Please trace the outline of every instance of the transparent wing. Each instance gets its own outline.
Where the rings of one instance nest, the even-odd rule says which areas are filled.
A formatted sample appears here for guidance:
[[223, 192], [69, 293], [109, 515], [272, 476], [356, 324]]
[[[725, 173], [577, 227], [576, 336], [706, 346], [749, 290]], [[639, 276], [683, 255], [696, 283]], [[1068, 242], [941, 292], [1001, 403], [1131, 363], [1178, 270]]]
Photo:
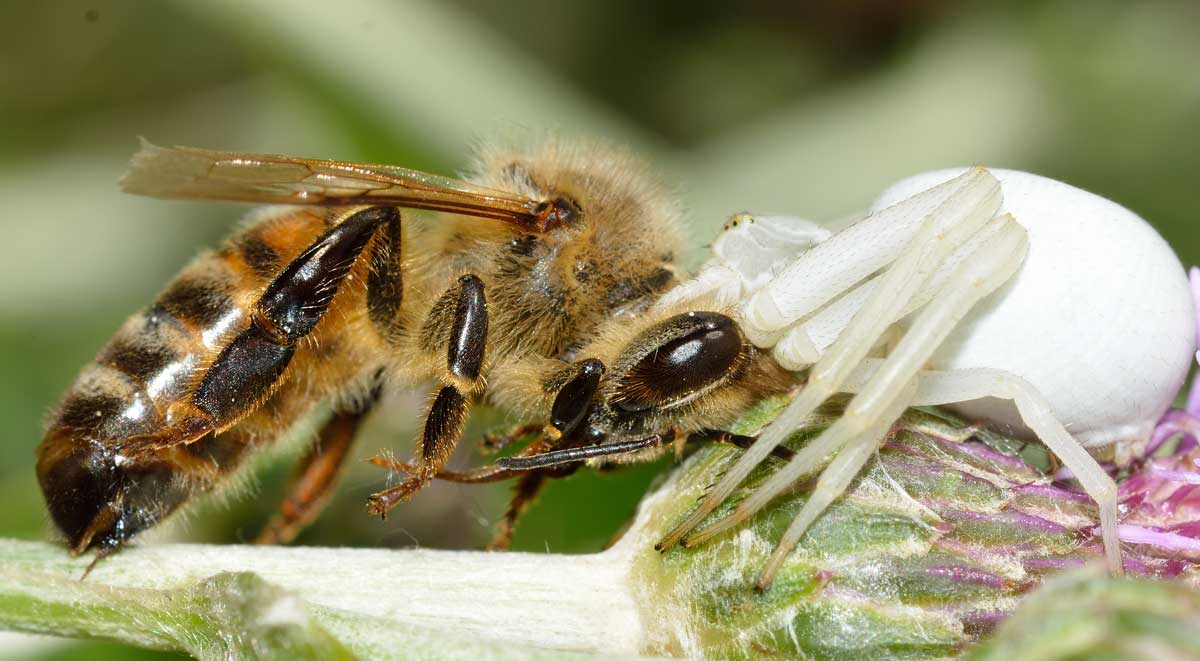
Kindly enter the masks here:
[[207, 199], [245, 202], [337, 206], [365, 204], [436, 210], [509, 221], [524, 225], [536, 226], [540, 216], [545, 215], [545, 204], [518, 195], [479, 186], [456, 179], [398, 167], [252, 153], [217, 151], [186, 147], [160, 147], [143, 140], [140, 151], [132, 158], [129, 169], [121, 181], [122, 191], [156, 197]]

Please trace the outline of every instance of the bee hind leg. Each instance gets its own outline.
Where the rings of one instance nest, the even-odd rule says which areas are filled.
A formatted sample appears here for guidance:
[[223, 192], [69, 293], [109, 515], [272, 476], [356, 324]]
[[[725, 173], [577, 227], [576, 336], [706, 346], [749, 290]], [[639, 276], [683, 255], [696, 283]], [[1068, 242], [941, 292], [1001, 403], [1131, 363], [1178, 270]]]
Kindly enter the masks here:
[[398, 221], [398, 211], [389, 207], [372, 207], [354, 213], [322, 235], [276, 276], [250, 311], [251, 324], [225, 346], [209, 366], [185, 405], [174, 416], [178, 421], [158, 433], [129, 439], [124, 448], [130, 452], [151, 452], [173, 445], [192, 442], [211, 432], [229, 427], [254, 410], [282, 381], [299, 342], [309, 335], [326, 313], [332, 300], [380, 225]]
[[510, 549], [517, 522], [520, 517], [544, 488], [546, 479], [553, 477], [562, 477], [573, 472], [579, 465], [575, 465], [564, 471], [555, 469], [530, 471], [523, 474], [514, 487], [513, 495], [503, 517], [496, 524], [492, 540], [486, 548], [490, 551], [506, 551]]
[[376, 332], [393, 346], [399, 341], [402, 332], [400, 311], [403, 298], [402, 259], [402, 228], [398, 211], [395, 217], [385, 222], [376, 237], [371, 250], [371, 269], [368, 276], [366, 300], [368, 317]]
[[288, 483], [287, 493], [278, 510], [255, 540], [255, 544], [286, 544], [291, 542], [300, 532], [314, 521], [327, 504], [347, 458], [361, 424], [373, 409], [379, 399], [381, 388], [377, 384], [366, 399], [335, 410], [330, 418], [321, 428], [317, 440], [300, 461]]

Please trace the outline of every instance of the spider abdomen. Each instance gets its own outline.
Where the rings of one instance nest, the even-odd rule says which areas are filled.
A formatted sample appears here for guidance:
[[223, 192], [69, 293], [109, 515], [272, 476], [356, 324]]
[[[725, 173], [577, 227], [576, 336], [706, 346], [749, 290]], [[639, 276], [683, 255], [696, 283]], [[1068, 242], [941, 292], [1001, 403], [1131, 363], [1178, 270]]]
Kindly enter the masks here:
[[[1010, 212], [1029, 234], [1029, 253], [1014, 279], [978, 304], [935, 354], [928, 367], [937, 370], [984, 367], [1004, 370], [1021, 376], [1043, 394], [1064, 426], [1087, 447], [1145, 443], [1154, 425], [1173, 400], [1189, 369], [1195, 350], [1194, 312], [1186, 274], [1174, 252], [1148, 223], [1120, 205], [1064, 183], [1024, 172], [992, 169], [1002, 186], [1003, 202], [999, 213]], [[962, 168], [918, 174], [890, 186], [871, 207], [876, 211], [962, 173]], [[972, 419], [986, 419], [1020, 432], [1025, 428], [1009, 402], [987, 398], [954, 406]]]

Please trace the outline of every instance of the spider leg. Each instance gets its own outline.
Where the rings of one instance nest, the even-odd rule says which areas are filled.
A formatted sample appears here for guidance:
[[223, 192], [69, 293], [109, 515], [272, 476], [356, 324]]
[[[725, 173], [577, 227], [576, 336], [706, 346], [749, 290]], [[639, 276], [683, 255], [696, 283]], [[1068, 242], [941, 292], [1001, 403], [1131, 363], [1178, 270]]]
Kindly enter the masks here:
[[[772, 350], [772, 357], [782, 366], [790, 370], [799, 371], [818, 361], [844, 332], [853, 318], [881, 284], [881, 277], [873, 277], [864, 281], [820, 310], [788, 328]], [[960, 264], [991, 238], [991, 232], [979, 230], [944, 260], [912, 297], [897, 318], [906, 317], [927, 304], [941, 292]]]
[[1089, 496], [1098, 503], [1106, 559], [1110, 570], [1115, 576], [1123, 573], [1118, 533], [1117, 502], [1117, 488], [1115, 483], [1095, 459], [1070, 434], [1056, 418], [1044, 397], [1031, 385], [1019, 376], [1006, 371], [984, 368], [975, 368], [940, 372], [922, 372], [919, 376], [919, 384], [914, 404], [920, 405], [937, 405], [991, 397], [1012, 400], [1022, 419], [1036, 435], [1076, 476]]
[[930, 219], [943, 231], [960, 222], [962, 216], [947, 212], [956, 201], [961, 202], [974, 186], [990, 187], [999, 207], [999, 184], [992, 175], [981, 168], [975, 168], [954, 179], [929, 189], [871, 215], [798, 255], [795, 261], [755, 293], [742, 308], [742, 328], [754, 344], [761, 347], [771, 346], [792, 323], [804, 318], [910, 251], [914, 239]]
[[[807, 385], [710, 492], [703, 502], [655, 547], [663, 551], [673, 547], [724, 501], [750, 472], [827, 399], [838, 391], [843, 381], [850, 376], [887, 328], [897, 321], [914, 295], [945, 258], [986, 224], [1000, 205], [999, 183], [984, 171], [975, 170], [976, 177], [960, 182], [961, 188], [923, 218], [920, 229], [907, 250], [879, 277], [880, 283], [826, 355], [810, 370]], [[834, 425], [837, 429], [831, 436], [829, 431], [811, 445], [813, 449], [792, 459], [792, 465], [807, 466], [843, 444], [863, 430]], [[838, 238], [834, 237], [806, 253], [806, 258]]]
[[840, 450], [838, 457], [822, 475], [814, 491], [776, 549], [759, 579], [758, 586], [763, 589], [769, 584], [775, 572], [811, 523], [847, 486], [877, 447], [888, 429], [912, 402], [918, 372], [954, 327], [976, 302], [1009, 279], [1022, 262], [1027, 246], [1027, 238], [1023, 228], [1007, 215], [990, 221], [989, 228], [996, 228], [992, 238], [958, 268], [943, 294], [920, 312], [893, 352], [883, 362], [863, 388], [850, 402], [843, 416], [744, 501], [733, 514], [684, 541], [695, 545], [747, 519], [803, 476], [817, 469], [828, 453]]
[[915, 381], [910, 381], [901, 394], [877, 420], [847, 444], [821, 474], [815, 487], [801, 510], [793, 520], [768, 560], [756, 583], [756, 588], [761, 591], [768, 587], [776, 572], [810, 526], [834, 501], [843, 494], [871, 457], [887, 438], [889, 430], [911, 402], [915, 391]]
[[800, 218], [781, 216], [764, 216], [747, 213], [734, 214], [726, 223], [724, 230], [712, 245], [713, 256], [703, 265], [696, 276], [668, 291], [654, 304], [654, 308], [665, 309], [683, 302], [705, 298], [717, 307], [733, 307], [766, 284], [801, 254], [831, 236], [830, 230], [820, 224]]

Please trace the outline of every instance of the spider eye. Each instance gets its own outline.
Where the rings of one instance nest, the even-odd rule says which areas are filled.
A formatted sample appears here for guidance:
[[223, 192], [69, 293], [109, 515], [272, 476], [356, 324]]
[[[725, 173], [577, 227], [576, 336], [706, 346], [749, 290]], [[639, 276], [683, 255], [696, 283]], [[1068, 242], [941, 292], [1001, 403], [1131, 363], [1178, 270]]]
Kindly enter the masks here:
[[610, 402], [618, 410], [630, 413], [682, 404], [720, 382], [734, 372], [744, 351], [742, 336], [733, 320], [724, 315], [710, 312], [692, 312], [673, 317], [643, 333], [631, 346], [619, 363], [632, 363], [620, 377]]

